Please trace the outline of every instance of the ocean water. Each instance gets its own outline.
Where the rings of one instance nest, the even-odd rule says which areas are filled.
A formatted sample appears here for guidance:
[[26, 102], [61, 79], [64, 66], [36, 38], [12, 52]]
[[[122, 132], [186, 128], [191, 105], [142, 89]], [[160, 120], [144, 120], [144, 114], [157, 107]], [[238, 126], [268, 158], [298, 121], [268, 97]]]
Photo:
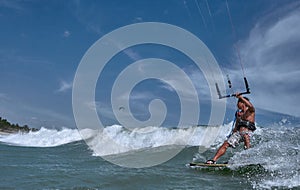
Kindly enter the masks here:
[[[229, 161], [230, 167], [221, 169], [194, 169], [187, 166], [190, 161], [204, 161], [212, 157], [217, 149], [222, 143], [231, 127], [231, 123], [220, 126], [215, 126], [213, 130], [218, 129], [219, 134], [210, 146], [199, 140], [203, 137], [203, 132], [207, 127], [203, 126], [191, 127], [180, 129], [172, 129], [153, 127], [149, 127], [145, 129], [128, 130], [121, 126], [116, 125], [107, 127], [103, 130], [95, 131], [87, 130], [80, 134], [77, 129], [64, 129], [58, 130], [43, 128], [39, 131], [25, 134], [0, 135], [0, 189], [105, 189], [214, 189], [300, 189], [300, 127], [295, 125], [275, 125], [259, 127], [251, 138], [252, 142], [252, 148], [248, 150], [243, 150], [242, 145], [236, 149], [228, 149], [227, 153], [218, 161], [222, 162]], [[160, 152], [166, 152], [177, 149], [181, 150], [177, 155], [165, 162], [149, 167], [142, 167], [141, 162], [148, 163], [151, 159], [151, 155]], [[114, 148], [109, 142], [104, 139], [103, 133], [109, 134], [109, 138], [123, 145], [118, 149]], [[82, 134], [87, 134], [90, 146], [81, 138]], [[142, 157], [136, 162], [135, 155], [147, 155], [147, 157]], [[117, 165], [109, 161], [114, 161], [121, 164]], [[135, 162], [137, 167], [132, 169]], [[122, 162], [126, 167], [122, 167]], [[187, 136], [191, 137], [186, 140]], [[144, 133], [136, 133], [142, 131]]]

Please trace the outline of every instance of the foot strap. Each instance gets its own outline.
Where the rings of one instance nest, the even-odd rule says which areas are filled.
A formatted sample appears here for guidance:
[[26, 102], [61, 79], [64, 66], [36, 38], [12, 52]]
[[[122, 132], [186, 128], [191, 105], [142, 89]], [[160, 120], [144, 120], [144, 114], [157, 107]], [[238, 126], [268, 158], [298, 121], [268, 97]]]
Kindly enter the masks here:
[[216, 161], [212, 160], [208, 160], [207, 159], [206, 164], [216, 164]]

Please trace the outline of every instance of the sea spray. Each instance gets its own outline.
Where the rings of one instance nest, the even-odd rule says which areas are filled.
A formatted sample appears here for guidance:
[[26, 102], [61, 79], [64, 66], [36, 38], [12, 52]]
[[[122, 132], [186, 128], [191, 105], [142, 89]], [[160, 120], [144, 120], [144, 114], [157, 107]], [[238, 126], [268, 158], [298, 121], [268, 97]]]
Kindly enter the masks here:
[[[216, 136], [219, 138], [216, 134], [224, 131], [224, 126], [192, 126], [184, 128], [167, 128], [151, 126], [142, 128], [137, 128], [129, 130], [119, 125], [114, 125], [106, 127], [102, 130], [94, 131], [95, 133], [92, 138], [86, 139], [87, 143], [97, 156], [102, 156], [119, 154], [132, 151], [135, 151], [147, 148], [155, 148], [167, 146], [203, 146], [207, 148], [211, 147], [211, 143], [215, 142]], [[215, 134], [211, 136], [209, 134]]]
[[300, 186], [300, 158], [299, 156], [300, 148], [299, 144], [300, 128], [294, 127], [278, 127], [274, 128], [261, 128], [258, 134], [254, 136], [256, 140], [253, 143], [253, 148], [240, 152], [236, 152], [229, 162], [231, 163], [233, 169], [237, 169], [237, 168], [252, 164], [260, 165], [264, 168], [266, 172], [257, 176], [253, 176], [249, 178], [249, 179], [255, 188], [259, 188], [268, 189], [286, 187], [291, 188]]
[[[90, 129], [82, 129], [79, 134], [77, 129], [62, 128], [61, 130], [42, 128], [39, 131], [26, 133], [19, 133], [0, 136], [0, 141], [10, 145], [36, 147], [51, 147], [58, 146], [84, 139], [93, 151], [96, 156], [114, 155], [148, 148], [155, 148], [165, 146], [200, 146], [206, 148], [210, 148], [212, 143], [218, 142], [226, 136], [231, 124], [216, 126], [193, 126], [182, 128], [168, 128], [152, 126], [132, 129], [128, 129], [119, 125], [114, 125], [105, 127], [98, 130]], [[215, 133], [220, 133], [216, 137]]]
[[0, 136], [0, 141], [4, 143], [17, 146], [36, 147], [53, 147], [58, 146], [69, 143], [81, 140], [82, 139], [77, 129], [74, 129], [64, 128], [60, 130], [43, 128], [43, 126], [39, 131], [26, 133], [17, 133], [8, 135], [4, 135]]

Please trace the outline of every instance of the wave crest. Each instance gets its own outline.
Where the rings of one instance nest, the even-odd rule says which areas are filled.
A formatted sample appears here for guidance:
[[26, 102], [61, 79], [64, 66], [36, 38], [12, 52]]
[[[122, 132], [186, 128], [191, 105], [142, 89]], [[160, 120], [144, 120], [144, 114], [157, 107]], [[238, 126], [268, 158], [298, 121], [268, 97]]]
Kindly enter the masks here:
[[53, 147], [58, 146], [69, 143], [82, 140], [82, 139], [77, 129], [74, 129], [64, 128], [60, 130], [43, 128], [43, 126], [39, 131], [26, 133], [19, 133], [7, 135], [4, 135], [0, 136], [0, 141], [7, 144], [17, 146], [38, 147]]

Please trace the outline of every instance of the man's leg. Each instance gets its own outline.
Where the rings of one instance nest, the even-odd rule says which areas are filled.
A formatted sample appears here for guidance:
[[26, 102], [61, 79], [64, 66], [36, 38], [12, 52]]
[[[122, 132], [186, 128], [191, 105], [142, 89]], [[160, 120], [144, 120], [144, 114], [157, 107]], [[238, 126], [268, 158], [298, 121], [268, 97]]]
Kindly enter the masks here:
[[242, 137], [241, 137], [239, 132], [236, 132], [234, 133], [229, 137], [227, 141], [226, 140], [218, 150], [212, 160], [208, 160], [207, 163], [212, 163], [212, 161], [214, 162], [218, 160], [220, 157], [224, 155], [228, 147], [231, 146], [232, 146], [234, 149], [237, 144], [238, 146], [238, 144]]
[[251, 145], [250, 146], [250, 141], [249, 130], [247, 128], [243, 127], [241, 127], [240, 132], [241, 133], [243, 137], [245, 147], [244, 145], [245, 150], [246, 149], [249, 149]]
[[214, 157], [213, 160], [216, 161], [222, 156], [224, 155], [226, 151], [229, 146], [229, 143], [226, 141], [225, 141], [220, 148], [219, 148]]

